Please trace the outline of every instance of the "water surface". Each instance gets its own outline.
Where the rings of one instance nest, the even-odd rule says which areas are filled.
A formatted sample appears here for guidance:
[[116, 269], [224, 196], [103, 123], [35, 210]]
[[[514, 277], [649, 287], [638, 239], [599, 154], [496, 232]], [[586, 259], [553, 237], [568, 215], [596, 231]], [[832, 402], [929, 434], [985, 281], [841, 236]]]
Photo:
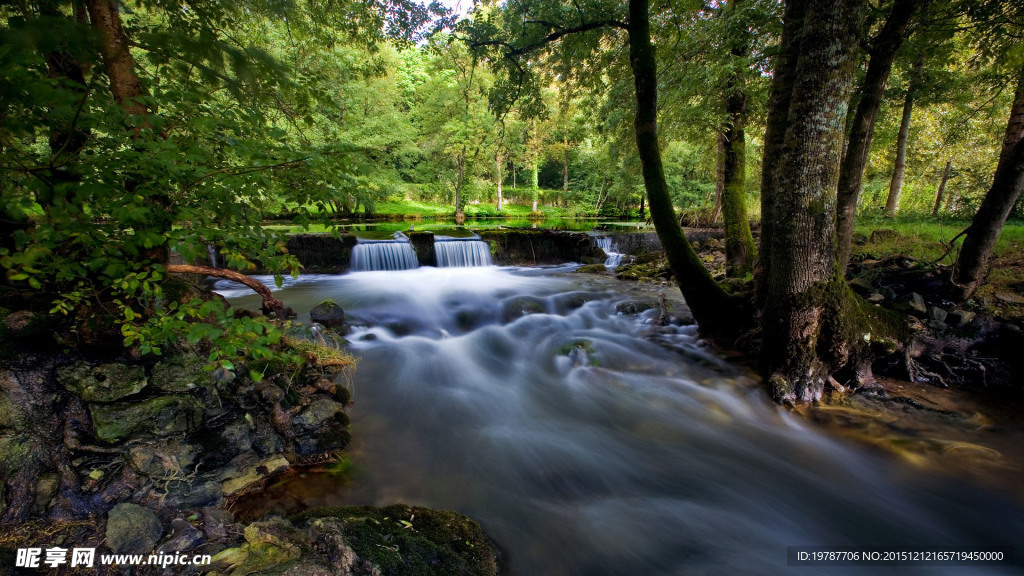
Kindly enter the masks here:
[[[304, 316], [320, 300], [329, 297], [343, 307], [354, 325], [352, 350], [362, 358], [355, 379], [351, 459], [357, 472], [348, 483], [319, 476], [294, 489], [287, 513], [297, 505], [404, 503], [456, 510], [476, 518], [505, 550], [510, 573], [521, 576], [727, 574], [888, 574], [889, 568], [793, 568], [785, 566], [787, 545], [913, 546], [918, 545], [990, 546], [1019, 544], [1024, 525], [1020, 508], [1007, 499], [964, 482], [944, 478], [828, 436], [771, 403], [746, 370], [727, 364], [697, 339], [693, 325], [655, 326], [658, 309], [628, 314], [656, 301], [659, 288], [621, 283], [610, 278], [573, 274], [570, 267], [542, 269], [472, 268], [426, 269], [305, 277], [288, 283], [276, 295]], [[1018, 568], [901, 567], [900, 574], [1004, 574]], [[673, 316], [689, 317], [677, 289], [664, 287]], [[243, 290], [224, 290], [238, 302], [257, 304]]]

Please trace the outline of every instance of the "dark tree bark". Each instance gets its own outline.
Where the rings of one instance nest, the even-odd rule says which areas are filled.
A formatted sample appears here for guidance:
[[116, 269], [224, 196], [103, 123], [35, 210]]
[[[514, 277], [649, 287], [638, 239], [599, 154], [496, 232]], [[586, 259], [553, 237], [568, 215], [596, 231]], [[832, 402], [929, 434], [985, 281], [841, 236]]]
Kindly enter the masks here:
[[647, 0], [630, 0], [628, 29], [631, 67], [633, 72], [637, 110], [634, 125], [638, 151], [652, 221], [683, 295], [703, 334], [710, 335], [733, 333], [735, 329], [728, 316], [737, 309], [710, 275], [682, 232], [675, 215], [663, 169], [657, 131], [657, 80], [655, 50], [650, 40], [650, 29]]
[[770, 249], [770, 272], [763, 312], [762, 368], [776, 401], [799, 403], [818, 400], [832, 371], [845, 362], [842, 338], [831, 329], [832, 315], [841, 314], [829, 296], [847, 287], [842, 280], [836, 281], [835, 221], [836, 195], [845, 118], [865, 4], [864, 0], [820, 0], [807, 5], [789, 104], [788, 120], [774, 185], [773, 226]]
[[[134, 60], [130, 52], [130, 43], [122, 25], [116, 2], [109, 0], [87, 0], [87, 6], [91, 22], [100, 40], [100, 51], [107, 74], [111, 93], [115, 99], [130, 115], [146, 115], [148, 111], [140, 99], [144, 94], [139, 77], [136, 72]], [[136, 136], [142, 126], [136, 126]]]
[[933, 216], [937, 215], [942, 205], [945, 190], [951, 171], [951, 160], [947, 160], [939, 185], [937, 189], [935, 201], [931, 213]]
[[900, 124], [897, 141], [897, 150], [893, 173], [885, 209], [887, 215], [891, 217], [895, 215], [898, 209], [898, 205], [906, 168], [906, 161], [907, 145], [914, 101], [921, 80], [924, 58], [923, 54], [916, 59], [909, 81]]
[[845, 271], [849, 258], [857, 204], [875, 123], [887, 80], [898, 49], [903, 42], [906, 30], [916, 9], [922, 0], [895, 0], [892, 8], [869, 53], [869, 65], [860, 92], [860, 96], [842, 163], [838, 185], [837, 232], [839, 246], [839, 269]]
[[990, 187], [969, 227], [953, 272], [954, 295], [961, 300], [969, 298], [983, 281], [989, 259], [1003, 227], [1024, 186], [1024, 67], [1020, 72], [998, 164]]
[[[726, 108], [728, 123], [723, 128], [724, 149], [722, 207], [725, 232], [727, 275], [741, 278], [751, 270], [756, 256], [756, 252], [751, 232], [746, 207], [746, 158], [745, 129], [747, 110], [747, 100], [741, 71], [735, 71], [727, 87]], [[744, 58], [747, 52], [746, 39], [735, 40], [731, 52], [734, 58]], [[730, 11], [734, 11], [739, 0], [731, 0], [726, 7]]]
[[783, 32], [773, 74], [773, 82], [771, 87], [764, 140], [763, 162], [761, 180], [761, 234], [759, 254], [756, 272], [756, 296], [759, 303], [763, 304], [767, 298], [768, 279], [771, 273], [771, 247], [775, 231], [775, 213], [776, 197], [779, 191], [777, 183], [780, 170], [790, 106], [793, 91], [805, 16], [809, 0], [788, 0], [785, 7]]

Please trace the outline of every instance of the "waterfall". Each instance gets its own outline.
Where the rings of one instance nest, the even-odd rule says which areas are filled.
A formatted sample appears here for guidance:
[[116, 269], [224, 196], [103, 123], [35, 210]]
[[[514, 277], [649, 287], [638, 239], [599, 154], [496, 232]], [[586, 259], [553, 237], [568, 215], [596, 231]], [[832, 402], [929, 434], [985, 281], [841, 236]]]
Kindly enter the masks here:
[[213, 244], [207, 244], [208, 255], [210, 267], [215, 268], [219, 268], [218, 263], [218, 254], [217, 247]]
[[607, 257], [605, 263], [606, 268], [611, 269], [615, 269], [621, 262], [624, 255], [615, 251], [615, 247], [611, 236], [603, 236], [601, 237], [596, 237], [595, 240], [598, 247], [604, 251]]
[[352, 250], [352, 255], [350, 267], [350, 271], [357, 271], [404, 270], [418, 268], [418, 260], [415, 252], [408, 241], [360, 241]]
[[488, 266], [492, 265], [490, 246], [484, 241], [477, 239], [463, 240], [459, 239], [435, 238], [434, 248], [438, 267], [465, 267]]

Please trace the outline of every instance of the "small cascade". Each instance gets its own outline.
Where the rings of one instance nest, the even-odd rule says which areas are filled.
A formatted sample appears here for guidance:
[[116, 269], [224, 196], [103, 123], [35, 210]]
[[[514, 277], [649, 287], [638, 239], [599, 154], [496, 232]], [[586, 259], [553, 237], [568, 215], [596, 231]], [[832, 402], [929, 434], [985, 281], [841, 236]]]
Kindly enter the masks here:
[[208, 255], [209, 263], [210, 267], [215, 268], [219, 268], [218, 261], [218, 252], [217, 247], [213, 244], [207, 244]]
[[604, 264], [609, 270], [614, 269], [621, 263], [624, 255], [615, 251], [615, 247], [611, 236], [603, 236], [595, 238], [597, 246], [604, 251], [607, 257]]
[[478, 237], [474, 239], [464, 239], [435, 236], [434, 248], [437, 267], [468, 267], [491, 266], [492, 262], [489, 245]]
[[350, 267], [350, 271], [393, 271], [419, 268], [418, 260], [414, 250], [406, 237], [400, 233], [395, 233], [395, 240], [367, 240], [359, 239], [359, 243], [353, 247]]

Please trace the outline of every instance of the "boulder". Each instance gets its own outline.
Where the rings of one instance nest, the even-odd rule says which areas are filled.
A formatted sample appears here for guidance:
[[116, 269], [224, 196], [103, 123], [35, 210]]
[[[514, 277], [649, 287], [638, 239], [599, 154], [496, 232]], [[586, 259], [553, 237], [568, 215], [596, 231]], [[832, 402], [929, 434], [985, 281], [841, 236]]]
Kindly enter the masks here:
[[131, 503], [122, 503], [117, 505], [109, 512], [105, 534], [106, 538], [106, 545], [115, 553], [122, 554], [126, 553], [145, 554], [152, 552], [164, 531], [155, 513], [150, 509]]
[[951, 325], [956, 326], [963, 326], [969, 324], [976, 316], [974, 312], [958, 309], [952, 311], [947, 315], [946, 322]]
[[194, 430], [203, 422], [204, 408], [199, 401], [191, 397], [175, 395], [158, 397], [139, 402], [122, 402], [111, 404], [90, 404], [89, 409], [91, 414], [96, 436], [101, 441], [112, 442], [134, 435], [147, 433], [162, 436]]
[[920, 294], [914, 293], [907, 294], [901, 301], [901, 304], [910, 312], [922, 315], [926, 314], [928, 310], [924, 299]]
[[189, 551], [205, 542], [205, 537], [203, 533], [194, 527], [187, 521], [181, 518], [176, 518], [170, 522], [171, 533], [168, 540], [162, 544], [157, 548], [157, 552], [167, 554], [173, 554], [177, 552], [184, 552]]
[[855, 277], [849, 281], [850, 287], [857, 293], [863, 296], [873, 293], [875, 289], [871, 281], [863, 277]]
[[66, 389], [79, 395], [85, 402], [112, 402], [137, 393], [147, 386], [147, 380], [144, 368], [139, 365], [129, 365], [117, 363], [91, 365], [85, 362], [79, 362], [71, 366], [59, 369], [57, 373], [57, 380]]
[[150, 383], [152, 387], [166, 393], [181, 393], [214, 384], [214, 380], [212, 372], [205, 370], [205, 364], [197, 355], [185, 354], [158, 363], [152, 368]]
[[310, 314], [311, 320], [328, 328], [331, 328], [344, 325], [345, 321], [345, 314], [342, 308], [331, 300], [324, 300], [311, 309]]
[[226, 497], [243, 491], [248, 488], [257, 484], [272, 475], [287, 469], [290, 464], [288, 460], [280, 455], [251, 463], [252, 457], [243, 456], [221, 473], [226, 478], [222, 485], [222, 492]]

